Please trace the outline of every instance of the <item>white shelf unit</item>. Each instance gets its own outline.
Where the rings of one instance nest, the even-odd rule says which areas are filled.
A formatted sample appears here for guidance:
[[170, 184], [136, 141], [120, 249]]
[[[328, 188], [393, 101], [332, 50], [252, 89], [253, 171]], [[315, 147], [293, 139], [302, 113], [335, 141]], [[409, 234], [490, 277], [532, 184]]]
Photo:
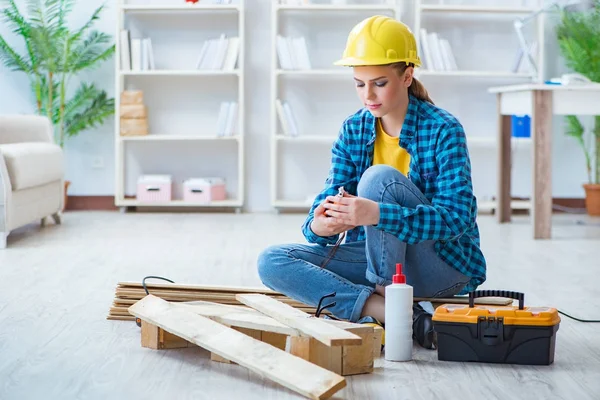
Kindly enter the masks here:
[[[170, 5], [168, 0], [118, 0], [116, 53], [119, 60], [116, 64], [115, 204], [124, 211], [129, 207], [168, 208], [179, 207], [200, 209], [225, 208], [240, 212], [244, 206], [245, 182], [244, 134], [245, 129], [244, 98], [245, 19], [244, 0], [233, 0], [233, 4], [217, 4], [185, 3]], [[120, 96], [123, 90], [143, 90], [148, 116], [149, 134], [142, 136], [120, 136]], [[223, 33], [226, 38], [239, 37], [239, 49], [234, 69], [198, 69], [198, 62], [203, 43], [208, 40], [219, 38]], [[121, 62], [121, 31], [125, 29], [129, 30], [131, 38], [151, 37], [155, 64], [154, 69], [134, 70], [124, 68]], [[182, 183], [186, 178], [223, 176], [226, 183], [227, 200], [207, 203], [182, 201]], [[143, 174], [167, 174], [173, 176], [173, 194], [171, 202], [140, 202], [135, 198], [137, 177]], [[217, 136], [220, 102], [237, 102], [237, 113], [235, 119], [235, 134]]]
[[[377, 14], [391, 16], [399, 20], [402, 6], [399, 0], [349, 0], [344, 4], [332, 4], [331, 0], [312, 0], [311, 4], [297, 5], [280, 4], [280, 0], [272, 0], [271, 72], [270, 171], [271, 205], [276, 210], [309, 210], [315, 195], [322, 189], [329, 170], [331, 148], [345, 119], [362, 107], [355, 91], [351, 68], [334, 66], [333, 62], [342, 56], [348, 34], [353, 26], [365, 18]], [[310, 69], [284, 69], [279, 59], [277, 44], [278, 35], [286, 37], [304, 37], [310, 62]], [[289, 103], [297, 123], [298, 136], [286, 135], [277, 110], [277, 100]]]
[[[413, 30], [419, 46], [419, 53], [424, 56], [422, 28], [429, 33], [435, 32], [439, 39], [446, 39], [450, 44], [458, 69], [452, 70], [429, 69], [432, 59], [424, 59], [424, 67], [417, 69], [415, 75], [427, 88], [434, 102], [457, 117], [465, 128], [471, 159], [474, 188], [480, 211], [493, 209], [496, 190], [495, 182], [497, 130], [496, 98], [487, 94], [487, 88], [499, 84], [516, 84], [542, 80], [545, 74], [544, 55], [544, 17], [543, 13], [534, 18], [525, 26], [524, 31], [529, 43], [537, 42], [537, 53], [538, 75], [530, 72], [524, 59], [520, 68], [514, 73], [515, 60], [520, 48], [517, 35], [513, 24], [516, 19], [528, 16], [542, 7], [543, 0], [443, 0], [415, 0]], [[530, 138], [513, 137], [512, 142], [515, 167], [526, 168], [526, 160], [530, 150]], [[519, 175], [512, 181], [520, 187], [520, 197], [528, 197], [526, 185], [518, 185]], [[523, 209], [529, 207], [527, 202], [513, 201], [512, 209]]]

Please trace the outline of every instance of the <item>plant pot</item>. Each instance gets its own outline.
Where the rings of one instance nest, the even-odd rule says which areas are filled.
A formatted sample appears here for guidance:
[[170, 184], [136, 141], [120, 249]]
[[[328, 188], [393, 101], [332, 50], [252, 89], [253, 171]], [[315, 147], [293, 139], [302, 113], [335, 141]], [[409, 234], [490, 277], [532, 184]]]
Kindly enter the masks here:
[[600, 216], [600, 184], [584, 184], [583, 186], [585, 190], [586, 194], [585, 202], [587, 211], [590, 216]]
[[64, 199], [62, 211], [66, 210], [67, 209], [68, 193], [67, 194], [69, 185], [70, 187], [71, 182], [66, 180], [65, 182], [64, 180]]

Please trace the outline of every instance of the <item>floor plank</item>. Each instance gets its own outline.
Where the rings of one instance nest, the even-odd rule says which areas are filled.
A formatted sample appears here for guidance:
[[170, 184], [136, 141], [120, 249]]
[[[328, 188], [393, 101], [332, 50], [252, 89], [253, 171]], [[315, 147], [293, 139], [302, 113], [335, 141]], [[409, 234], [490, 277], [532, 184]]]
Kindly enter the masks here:
[[[69, 212], [64, 215], [62, 227], [49, 224], [45, 229], [33, 224], [9, 235], [8, 248], [0, 252], [0, 399], [75, 398], [95, 399], [118, 398], [140, 399], [191, 398], [298, 399], [298, 395], [239, 366], [210, 362], [210, 353], [198, 347], [155, 352], [141, 347], [139, 328], [131, 322], [105, 320], [118, 281], [140, 281], [146, 275], [166, 276], [178, 283], [217, 285], [262, 286], [255, 269], [256, 257], [263, 248], [274, 243], [303, 241], [299, 228], [304, 218], [300, 215], [242, 214], [191, 214], [91, 212]], [[449, 363], [437, 361], [435, 352], [416, 348], [414, 362], [394, 363], [376, 360], [374, 374], [348, 377], [348, 386], [333, 397], [339, 399], [445, 399], [449, 398], [478, 399], [534, 398], [539, 399], [594, 399], [600, 391], [600, 325], [579, 323], [564, 317], [557, 335], [555, 363], [549, 367]], [[552, 240], [534, 241], [531, 237], [531, 226], [529, 217], [515, 216], [511, 224], [498, 225], [492, 216], [482, 216], [479, 220], [484, 252], [488, 261], [488, 280], [481, 288], [524, 291], [526, 304], [553, 306], [581, 317], [600, 319], [600, 286], [597, 279], [600, 262], [600, 220], [577, 215], [554, 215]]]

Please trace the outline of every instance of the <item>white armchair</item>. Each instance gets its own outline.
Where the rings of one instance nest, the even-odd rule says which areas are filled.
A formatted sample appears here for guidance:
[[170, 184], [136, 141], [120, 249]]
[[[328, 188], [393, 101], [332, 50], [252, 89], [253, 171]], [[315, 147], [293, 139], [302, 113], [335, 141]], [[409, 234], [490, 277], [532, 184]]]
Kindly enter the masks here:
[[64, 165], [62, 148], [54, 143], [52, 125], [48, 118], [34, 115], [12, 115], [4, 116], [0, 115], [0, 249], [6, 247], [8, 233], [15, 229], [38, 220], [44, 223], [46, 217], [52, 216], [56, 223], [60, 224], [60, 212], [62, 211], [64, 195]]

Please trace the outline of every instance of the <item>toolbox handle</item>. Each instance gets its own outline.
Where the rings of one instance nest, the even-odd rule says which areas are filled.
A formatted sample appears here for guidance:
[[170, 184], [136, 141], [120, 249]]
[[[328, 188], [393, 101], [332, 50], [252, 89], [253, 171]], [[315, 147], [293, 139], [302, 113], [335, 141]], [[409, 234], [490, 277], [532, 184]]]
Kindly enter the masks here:
[[477, 290], [469, 293], [469, 307], [472, 308], [474, 307], [474, 299], [484, 297], [502, 297], [514, 299], [519, 301], [519, 310], [523, 310], [524, 306], [524, 293], [504, 290]]

